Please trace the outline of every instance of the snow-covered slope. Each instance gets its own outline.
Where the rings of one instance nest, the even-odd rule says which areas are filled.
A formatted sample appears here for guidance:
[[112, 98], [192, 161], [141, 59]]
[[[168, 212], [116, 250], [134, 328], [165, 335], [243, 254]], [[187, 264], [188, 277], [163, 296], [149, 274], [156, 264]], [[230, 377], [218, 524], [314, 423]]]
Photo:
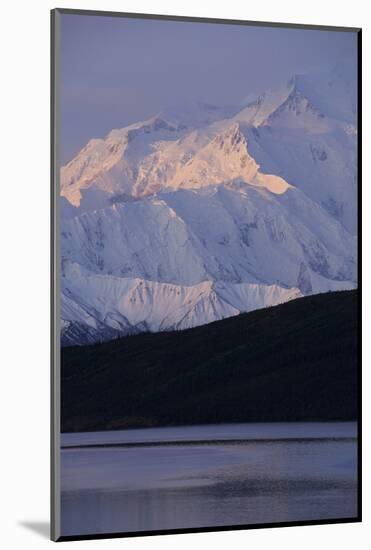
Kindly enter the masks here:
[[[103, 139], [92, 139], [78, 154], [74, 159], [61, 169], [61, 195], [76, 207], [81, 206], [81, 201], [85, 200], [88, 204], [84, 205], [84, 209], [91, 209], [100, 204], [104, 205], [106, 200], [115, 200], [123, 195], [132, 193], [133, 184], [138, 176], [140, 164], [158, 148], [164, 140], [168, 145], [182, 134], [182, 128], [168, 123], [159, 117], [155, 117], [146, 121], [131, 125], [122, 129], [113, 130]], [[89, 190], [94, 192], [95, 197], [89, 197]]]
[[[110, 132], [105, 139], [93, 139], [61, 172], [61, 194], [72, 204], [85, 211], [104, 207], [110, 204], [155, 193], [164, 189], [197, 188], [238, 178], [250, 183], [254, 181], [262, 182], [261, 174], [279, 176], [288, 184], [296, 186], [325, 207], [330, 215], [341, 221], [349, 231], [355, 234], [357, 225], [356, 214], [356, 135], [354, 106], [352, 97], [346, 102], [348, 86], [336, 75], [326, 81], [321, 74], [311, 79], [307, 74], [294, 77], [278, 89], [260, 96], [230, 118], [221, 118], [227, 111], [217, 110], [211, 124], [201, 125], [197, 119], [190, 127], [179, 121], [169, 122], [159, 116], [144, 122]], [[338, 111], [327, 98], [330, 92], [341, 102], [343, 118], [334, 118]]]
[[194, 285], [206, 280], [216, 281], [277, 283], [289, 287], [298, 286], [298, 276], [302, 263], [308, 267], [308, 277], [322, 276], [331, 281], [356, 281], [356, 240], [339, 223], [329, 217], [324, 209], [309, 199], [298, 188], [279, 195], [254, 186], [236, 182], [229, 185], [213, 186], [199, 190], [179, 190], [116, 205], [67, 220], [63, 225], [61, 240], [62, 256], [85, 267], [89, 272], [125, 277], [138, 277], [148, 280], [185, 285]]
[[302, 296], [298, 289], [286, 289], [276, 285], [238, 284], [215, 283], [206, 281], [193, 286], [185, 286], [154, 282], [141, 279], [118, 278], [106, 275], [84, 274], [75, 266], [73, 277], [69, 279], [67, 287], [63, 289], [61, 311], [64, 324], [63, 329], [63, 343], [71, 345], [111, 339], [119, 335], [134, 334], [140, 331], [148, 331], [155, 332], [171, 330], [180, 330], [204, 324], [249, 311], [278, 304]]
[[87, 343], [141, 330], [167, 330], [185, 328], [274, 303], [299, 295], [353, 287], [357, 284], [357, 224], [355, 99], [349, 83], [336, 71], [332, 74], [297, 75], [276, 90], [251, 99], [239, 109], [200, 104], [178, 111], [170, 110], [145, 121], [111, 132], [103, 139], [93, 139], [61, 172], [62, 311], [64, 343]]

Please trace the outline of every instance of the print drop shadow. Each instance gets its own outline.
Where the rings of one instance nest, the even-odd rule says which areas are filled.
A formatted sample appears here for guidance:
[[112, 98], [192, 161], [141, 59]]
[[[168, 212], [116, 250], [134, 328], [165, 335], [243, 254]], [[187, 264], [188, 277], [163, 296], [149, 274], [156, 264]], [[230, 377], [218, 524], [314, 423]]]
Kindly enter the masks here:
[[49, 539], [50, 537], [50, 523], [46, 521], [21, 521], [17, 523], [23, 527], [32, 531], [40, 536], [40, 537]]

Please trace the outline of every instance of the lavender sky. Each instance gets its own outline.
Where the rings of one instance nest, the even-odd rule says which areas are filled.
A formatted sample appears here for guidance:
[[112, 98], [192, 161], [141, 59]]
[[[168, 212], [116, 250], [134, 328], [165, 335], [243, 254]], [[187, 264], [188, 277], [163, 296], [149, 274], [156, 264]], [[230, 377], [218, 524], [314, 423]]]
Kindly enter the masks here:
[[201, 101], [225, 105], [241, 104], [246, 96], [276, 86], [294, 74], [313, 69], [327, 70], [335, 65], [346, 68], [356, 63], [357, 33], [346, 32], [275, 28], [119, 18], [79, 15], [61, 15], [61, 55], [60, 68], [61, 125], [60, 156], [62, 164], [67, 162], [93, 137], [102, 137], [110, 130], [150, 117], [168, 106], [187, 101]]

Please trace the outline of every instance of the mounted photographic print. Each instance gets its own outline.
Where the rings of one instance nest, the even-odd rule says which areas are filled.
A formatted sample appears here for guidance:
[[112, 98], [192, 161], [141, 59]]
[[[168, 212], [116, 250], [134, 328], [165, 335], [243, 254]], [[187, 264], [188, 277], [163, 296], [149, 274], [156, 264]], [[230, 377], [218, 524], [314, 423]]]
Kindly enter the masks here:
[[57, 9], [52, 14], [52, 539], [62, 540], [360, 521], [360, 277], [360, 82], [361, 30], [357, 29]]

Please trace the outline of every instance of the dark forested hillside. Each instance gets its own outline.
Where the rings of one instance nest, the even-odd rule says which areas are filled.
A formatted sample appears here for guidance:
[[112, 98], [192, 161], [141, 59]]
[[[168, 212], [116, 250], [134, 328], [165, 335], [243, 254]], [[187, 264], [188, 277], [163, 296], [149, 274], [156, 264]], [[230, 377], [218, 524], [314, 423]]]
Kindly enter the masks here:
[[343, 291], [301, 298], [282, 305], [241, 315], [185, 331], [138, 335], [91, 346], [63, 348], [62, 353], [61, 378], [62, 406], [62, 431], [104, 430], [143, 426], [260, 421], [326, 421], [355, 419], [357, 410], [357, 291]]

